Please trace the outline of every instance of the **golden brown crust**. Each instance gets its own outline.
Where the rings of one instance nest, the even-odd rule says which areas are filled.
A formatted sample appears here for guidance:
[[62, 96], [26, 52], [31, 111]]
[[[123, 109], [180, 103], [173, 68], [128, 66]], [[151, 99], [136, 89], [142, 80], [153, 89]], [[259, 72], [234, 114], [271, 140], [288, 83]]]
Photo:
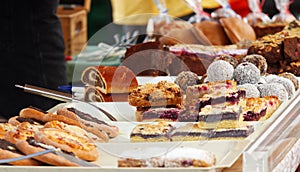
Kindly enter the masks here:
[[16, 126], [14, 126], [8, 123], [0, 123], [0, 139], [2, 139], [6, 137], [6, 133], [8, 132], [16, 129]]
[[203, 33], [211, 43], [213, 45], [226, 45], [230, 44], [230, 41], [225, 32], [222, 26], [216, 21], [203, 21], [199, 23], [195, 23], [194, 26], [197, 29], [203, 32]]
[[37, 130], [38, 126], [30, 124], [31, 123], [26, 122], [22, 122], [17, 126], [16, 130], [7, 131], [5, 138], [5, 139], [14, 144], [19, 140], [25, 140], [29, 137], [34, 137], [34, 131]]
[[224, 29], [227, 35], [232, 43], [235, 44], [243, 40], [256, 40], [256, 35], [253, 29], [250, 25], [246, 23], [242, 20], [237, 18], [222, 18], [221, 17], [220, 22]]
[[260, 121], [268, 119], [277, 109], [280, 105], [280, 101], [277, 96], [265, 96], [267, 97], [259, 98], [245, 98], [246, 102], [243, 106], [242, 104], [242, 110], [243, 114], [246, 114], [250, 111], [254, 113], [259, 113], [264, 109], [266, 109], [266, 111], [265, 115], [259, 118]]
[[20, 124], [20, 122], [16, 119], [20, 116], [13, 116], [15, 117], [11, 117], [8, 121], [8, 123], [14, 126], [16, 126]]
[[36, 109], [32, 108], [25, 108], [20, 111], [20, 117], [35, 119], [43, 122], [47, 122], [55, 120], [61, 121], [68, 124], [73, 125], [80, 126], [80, 124], [79, 122], [66, 117], [61, 115], [56, 115], [50, 112], [44, 113]]
[[83, 83], [91, 85], [96, 87], [102, 92], [105, 94], [112, 93], [127, 93], [134, 89], [138, 86], [138, 83], [135, 74], [128, 68], [124, 66], [92, 66], [87, 68], [83, 71], [81, 79]]
[[65, 130], [72, 133], [77, 135], [77, 136], [81, 137], [95, 141], [103, 142], [103, 140], [96, 136], [88, 132], [82, 128], [74, 125], [69, 125], [65, 123], [58, 121], [54, 120], [56, 121], [51, 121], [44, 124], [44, 128], [53, 128]]
[[[42, 163], [37, 161], [33, 159], [25, 159], [21, 160], [8, 163], [12, 165], [23, 166], [37, 166], [42, 165]], [[6, 159], [13, 158], [22, 157], [23, 155], [13, 152], [9, 151], [10, 150], [5, 150], [0, 148], [0, 159]]]
[[[34, 159], [36, 159], [42, 162], [53, 165], [60, 166], [79, 166], [79, 165], [72, 162], [71, 162], [63, 157], [57, 155], [53, 153], [49, 153], [47, 154], [46, 154], [34, 157]], [[19, 140], [16, 144], [17, 148], [25, 154], [31, 154], [39, 152], [46, 150], [44, 149], [43, 148], [30, 145], [27, 141], [23, 140]]]
[[103, 139], [104, 142], [108, 142], [109, 140], [109, 135], [103, 129], [97, 129], [100, 127], [96, 127], [97, 125], [87, 121], [83, 120], [82, 120], [74, 113], [70, 111], [66, 108], [62, 108], [57, 110], [57, 114], [59, 114], [67, 117], [71, 119], [76, 120], [80, 123], [80, 127], [87, 131], [92, 133], [99, 137], [99, 138]]
[[139, 87], [131, 92], [129, 96], [129, 104], [133, 106], [142, 107], [162, 106], [173, 105], [182, 104], [183, 98], [183, 94], [179, 86], [174, 83], [165, 81], [161, 81], [156, 84], [149, 83], [144, 85], [139, 86]]
[[92, 141], [76, 135], [70, 132], [59, 129], [51, 128], [42, 128], [44, 129], [40, 129], [35, 132], [35, 140], [39, 141], [39, 142], [59, 148], [67, 152], [71, 152], [73, 153], [78, 157], [84, 160], [91, 161], [95, 161], [99, 157], [99, 153], [97, 149], [97, 147]]

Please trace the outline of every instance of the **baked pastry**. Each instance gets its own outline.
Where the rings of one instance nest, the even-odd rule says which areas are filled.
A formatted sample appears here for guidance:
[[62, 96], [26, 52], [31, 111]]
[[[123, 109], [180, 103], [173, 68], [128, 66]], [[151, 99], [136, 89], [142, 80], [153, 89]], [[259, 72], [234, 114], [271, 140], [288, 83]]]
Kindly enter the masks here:
[[[20, 111], [20, 116], [26, 118], [36, 119], [44, 122], [44, 123], [55, 120], [63, 122], [70, 125], [74, 125], [80, 127], [89, 132], [90, 132], [95, 135], [100, 139], [105, 142], [107, 142], [108, 141], [110, 137], [115, 137], [118, 133], [118, 128], [114, 126], [111, 126], [104, 122], [92, 117], [88, 114], [83, 113], [75, 109], [69, 108], [70, 109], [64, 108], [58, 109], [57, 113], [56, 115], [50, 112], [45, 112], [35, 108], [29, 107], [31, 108], [25, 108]], [[81, 115], [79, 118], [77, 114]], [[109, 132], [110, 136], [109, 134], [105, 132]]]
[[246, 23], [242, 20], [238, 18], [232, 17], [228, 18], [222, 18], [219, 20], [225, 31], [227, 35], [231, 42], [231, 43], [235, 44], [243, 40], [256, 40], [256, 36], [254, 31], [252, 27], [247, 23]]
[[283, 28], [288, 24], [284, 22], [270, 22], [272, 23], [259, 22], [252, 26], [255, 32], [257, 38], [260, 38], [266, 35], [273, 34], [274, 34], [283, 30]]
[[233, 57], [238, 59], [247, 54], [247, 49], [241, 49], [237, 47], [237, 45], [214, 46], [209, 46], [190, 44], [179, 44], [169, 47], [169, 51], [177, 56], [176, 62], [174, 59], [170, 65], [170, 75], [178, 75], [180, 72], [188, 70], [193, 72], [202, 77], [205, 73], [206, 75], [206, 70], [210, 64], [214, 61], [215, 58], [222, 54], [232, 55]]
[[82, 82], [89, 85], [94, 86], [98, 89], [103, 93], [105, 94], [112, 93], [127, 93], [136, 88], [138, 85], [135, 74], [128, 68], [124, 66], [90, 66], [92, 67], [87, 67], [83, 72], [81, 78]]
[[168, 123], [164, 122], [159, 122], [157, 123], [153, 123], [139, 124], [135, 126], [130, 134], [130, 141], [133, 142], [161, 142], [170, 141], [170, 136], [171, 132], [176, 128], [174, 126]]
[[249, 126], [244, 126], [236, 128], [232, 128], [226, 129], [228, 128], [215, 129], [211, 130], [206, 137], [205, 141], [206, 140], [239, 140], [247, 138], [250, 135], [254, 132], [254, 127], [251, 125], [247, 125]]
[[96, 144], [95, 144], [89, 139], [82, 137], [80, 137], [73, 133], [68, 131], [55, 128], [41, 128], [43, 129], [36, 130], [33, 138], [39, 142], [59, 148], [67, 152], [71, 152], [75, 154], [78, 158], [89, 161], [96, 161], [99, 156], [99, 152], [98, 152]]
[[238, 105], [225, 106], [221, 105], [217, 106], [207, 105], [205, 107], [201, 108], [201, 110], [199, 113], [199, 120], [198, 124], [200, 128], [212, 129], [217, 128], [235, 128], [239, 127], [240, 123], [239, 121], [240, 117], [240, 113], [242, 112], [242, 108]]
[[175, 142], [188, 141], [194, 141], [205, 140], [209, 134], [210, 130], [205, 129], [198, 126], [198, 123], [188, 123], [188, 124], [181, 126], [177, 128], [173, 132], [171, 136], [171, 140]]
[[191, 28], [175, 29], [173, 29], [166, 34], [159, 38], [159, 41], [163, 44], [167, 45], [184, 44], [196, 44], [211, 45], [211, 43], [210, 42], [202, 32], [201, 30], [198, 30], [192, 27]]
[[193, 116], [191, 115], [188, 116], [186, 113], [188, 113], [186, 109], [176, 108], [171, 108], [159, 107], [157, 108], [151, 108], [145, 111], [136, 111], [137, 121], [149, 122], [158, 121], [166, 121], [173, 122], [178, 121], [182, 122], [193, 121], [197, 121], [198, 119], [198, 115]]
[[129, 104], [133, 106], [141, 107], [145, 107], [162, 106], [182, 104], [183, 98], [183, 94], [179, 86], [173, 82], [161, 81], [155, 84], [151, 83], [146, 83], [148, 84], [141, 85], [136, 89], [132, 90], [129, 95]]
[[121, 61], [123, 66], [125, 66], [132, 70], [135, 75], [138, 76], [165, 76], [169, 74], [169, 69], [170, 61], [175, 58], [175, 56], [171, 54], [166, 52], [163, 45], [158, 41], [154, 41], [156, 42], [151, 42], [141, 43], [134, 45], [128, 48], [127, 49], [125, 53], [124, 57]]
[[60, 121], [55, 120], [53, 121], [52, 121], [45, 123], [43, 127], [46, 128], [54, 128], [58, 129], [65, 130], [74, 134], [80, 137], [82, 137], [88, 139], [92, 139], [94, 141], [100, 141], [98, 142], [104, 141], [95, 135], [89, 132], [88, 132], [80, 127], [74, 125], [70, 125]]
[[12, 125], [17, 126], [23, 122], [27, 122], [31, 124], [39, 125], [43, 125], [44, 123], [45, 122], [29, 118], [26, 118], [18, 116], [15, 116], [11, 117], [8, 121], [8, 123]]
[[[16, 147], [22, 152], [26, 155], [40, 152], [45, 150], [47, 149], [40, 146], [44, 146], [48, 147], [55, 148], [45, 144], [40, 144], [42, 143], [38, 142], [32, 138], [28, 138], [27, 140], [20, 140], [16, 143]], [[43, 162], [47, 164], [58, 166], [79, 166], [79, 165], [73, 162], [72, 162], [65, 158], [54, 153], [49, 153], [47, 154], [46, 154], [34, 157], [34, 159], [39, 160], [37, 161]]]
[[280, 101], [277, 96], [265, 96], [267, 97], [257, 98], [246, 98], [245, 101], [246, 102], [244, 106], [242, 106], [242, 111], [241, 116], [243, 121], [260, 121], [268, 119], [277, 109], [280, 105], [281, 104]]
[[15, 130], [17, 127], [11, 124], [7, 123], [0, 123], [0, 139], [4, 139], [6, 135], [7, 132], [10, 131]]
[[84, 101], [89, 102], [126, 102], [128, 101], [128, 97], [129, 93], [119, 93], [105, 94], [100, 91], [97, 87], [91, 86], [86, 86], [84, 92]]
[[173, 167], [210, 167], [215, 165], [216, 163], [216, 159], [215, 155], [211, 152], [204, 150], [195, 148], [187, 147], [177, 147], [173, 149], [172, 149], [161, 156], [146, 158], [147, 159], [134, 158], [138, 156], [135, 152], [126, 152], [126, 157], [122, 158], [124, 157], [119, 158], [118, 163], [118, 167], [168, 167], [166, 168]]
[[92, 133], [103, 139], [103, 141], [108, 141], [109, 138], [113, 138], [117, 136], [119, 134], [119, 130], [117, 126], [110, 125], [107, 123], [94, 117], [89, 114], [82, 112], [77, 109], [73, 108], [62, 108], [57, 110], [57, 114], [60, 115], [64, 116], [68, 118], [79, 122], [80, 124], [79, 126], [87, 131]]
[[[0, 139], [0, 159], [16, 158], [19, 157], [24, 156], [24, 154], [18, 150], [15, 144], [13, 144], [6, 140], [2, 139]], [[22, 160], [16, 161], [14, 161], [7, 164], [9, 164], [13, 165], [26, 166], [37, 166], [42, 165], [42, 163], [33, 159], [30, 158]]]
[[204, 32], [203, 33], [211, 43], [213, 45], [226, 45], [230, 44], [230, 41], [225, 32], [223, 28], [220, 24], [219, 22], [215, 21], [202, 21], [199, 23], [194, 23], [194, 27], [202, 32]]
[[222, 81], [212, 82], [196, 85], [187, 87], [186, 94], [185, 105], [193, 104], [195, 103], [202, 97], [206, 94], [212, 94], [212, 93], [216, 94], [220, 94], [224, 93], [233, 92], [237, 91], [237, 85], [235, 81], [231, 80], [225, 80], [227, 81]]
[[193, 124], [189, 123], [188, 125], [182, 126], [178, 128], [173, 132], [172, 137], [171, 136], [172, 141], [189, 141], [210, 140], [238, 140], [247, 138], [248, 136], [254, 132], [254, 129], [252, 125], [246, 126], [242, 126], [235, 128], [228, 128], [208, 129], [204, 129], [200, 127], [197, 124]]

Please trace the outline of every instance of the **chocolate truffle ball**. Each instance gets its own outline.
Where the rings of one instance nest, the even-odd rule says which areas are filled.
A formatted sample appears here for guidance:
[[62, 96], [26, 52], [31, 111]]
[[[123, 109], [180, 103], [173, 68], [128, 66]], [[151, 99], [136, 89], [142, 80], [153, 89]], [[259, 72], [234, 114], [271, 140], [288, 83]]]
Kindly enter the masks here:
[[266, 84], [261, 84], [257, 86], [259, 87], [257, 87], [260, 92], [260, 96], [262, 97], [269, 96], [277, 96], [281, 102], [282, 101], [288, 100], [288, 93], [283, 85], [278, 83], [268, 83]]
[[253, 64], [249, 62], [242, 62], [244, 63], [240, 63], [235, 69], [233, 75], [233, 77], [239, 85], [245, 84], [246, 83], [255, 84], [259, 82], [260, 78], [260, 70]]
[[180, 73], [179, 73], [174, 82], [175, 82], [175, 84], [179, 85], [179, 86], [185, 93], [186, 88], [189, 86], [195, 85], [199, 83], [200, 83], [200, 82], [199, 78], [197, 74], [190, 71], [184, 71]]
[[265, 75], [267, 71], [267, 63], [266, 59], [262, 55], [256, 54], [253, 54], [245, 56], [242, 60], [242, 62], [249, 62], [255, 65], [260, 71], [261, 75]]
[[218, 56], [213, 60], [215, 61], [219, 60], [223, 60], [229, 63], [235, 68], [238, 64], [238, 60], [232, 56], [227, 54], [223, 54]]
[[252, 97], [256, 98], [260, 97], [260, 93], [259, 91], [255, 85], [246, 83], [247, 84], [239, 85], [238, 86], [239, 89], [242, 88], [246, 90], [246, 97], [248, 98]]
[[210, 82], [218, 81], [231, 80], [233, 77], [234, 67], [229, 63], [223, 60], [219, 60], [212, 62], [209, 66], [207, 70], [207, 80]]
[[295, 75], [291, 73], [287, 72], [285, 72], [278, 75], [278, 76], [286, 78], [292, 81], [294, 85], [296, 90], [298, 90], [299, 86], [299, 81]]
[[294, 85], [292, 81], [286, 78], [282, 77], [278, 77], [276, 78], [272, 78], [274, 79], [270, 80], [270, 83], [278, 83], [283, 85], [288, 93], [288, 98], [291, 98], [295, 93], [295, 89]]

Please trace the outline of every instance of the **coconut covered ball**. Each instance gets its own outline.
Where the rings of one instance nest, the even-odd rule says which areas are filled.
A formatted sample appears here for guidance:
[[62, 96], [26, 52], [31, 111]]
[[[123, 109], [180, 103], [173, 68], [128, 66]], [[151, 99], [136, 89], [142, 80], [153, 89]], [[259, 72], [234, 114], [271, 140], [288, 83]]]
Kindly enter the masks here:
[[255, 84], [259, 82], [260, 78], [260, 70], [253, 64], [249, 62], [242, 62], [244, 63], [240, 63], [235, 69], [233, 75], [233, 77], [238, 84], [241, 85], [246, 83]]
[[288, 100], [288, 93], [283, 85], [278, 83], [268, 83], [266, 84], [259, 84], [257, 87], [260, 92], [260, 96], [262, 97], [269, 96], [276, 96], [278, 97], [280, 101], [284, 101]]
[[270, 80], [270, 83], [278, 83], [283, 85], [288, 93], [288, 98], [291, 98], [295, 93], [295, 87], [292, 81], [286, 78], [282, 77], [278, 77], [276, 78], [272, 78], [274, 79]]
[[218, 56], [213, 60], [215, 61], [219, 60], [223, 60], [229, 63], [235, 68], [238, 64], [239, 63], [237, 59], [230, 55], [226, 54], [223, 54]]
[[298, 90], [299, 86], [299, 81], [295, 75], [291, 73], [287, 72], [285, 72], [278, 75], [278, 76], [286, 78], [292, 81], [295, 87], [295, 90]]
[[175, 82], [175, 84], [179, 85], [180, 88], [185, 92], [185, 91], [189, 85], [190, 86], [195, 85], [200, 83], [200, 81], [197, 74], [193, 72], [189, 71], [182, 71], [184, 72], [179, 73], [174, 82]]
[[264, 78], [267, 83], [271, 83], [272, 81], [273, 80], [279, 78], [279, 76], [274, 74], [268, 74], [270, 75], [262, 76], [262, 78]]
[[246, 83], [247, 84], [239, 85], [238, 84], [238, 88], [240, 89], [242, 89], [240, 88], [245, 89], [246, 93], [246, 98], [250, 98], [252, 97], [256, 98], [260, 97], [260, 92], [256, 86], [255, 85]]
[[242, 60], [242, 62], [249, 62], [255, 65], [260, 71], [261, 75], [265, 75], [267, 71], [267, 63], [266, 59], [262, 55], [256, 54], [253, 54], [245, 56]]
[[207, 80], [210, 82], [218, 81], [231, 80], [233, 77], [234, 67], [229, 63], [223, 60], [219, 60], [212, 62], [209, 66], [207, 70]]

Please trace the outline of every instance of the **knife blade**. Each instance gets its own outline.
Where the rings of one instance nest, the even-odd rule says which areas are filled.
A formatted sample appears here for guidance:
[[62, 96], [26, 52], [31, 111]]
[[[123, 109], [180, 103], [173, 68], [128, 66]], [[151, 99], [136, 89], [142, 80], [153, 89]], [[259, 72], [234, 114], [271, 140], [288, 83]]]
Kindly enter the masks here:
[[82, 160], [72, 155], [71, 155], [64, 153], [57, 149], [53, 148], [54, 149], [45, 149], [44, 151], [38, 152], [31, 154], [25, 155], [20, 157], [12, 158], [2, 159], [0, 160], [0, 164], [5, 164], [13, 162], [22, 160], [31, 158], [42, 155], [50, 153], [54, 153], [55, 154], [63, 157], [70, 161], [79, 165], [79, 166], [86, 167], [99, 167], [99, 166], [93, 163], [91, 163], [87, 161]]
[[38, 95], [57, 100], [65, 102], [77, 102], [86, 103], [92, 106], [100, 111], [105, 115], [111, 120], [113, 121], [117, 121], [117, 119], [111, 114], [105, 110], [91, 103], [76, 99], [73, 98], [71, 94], [48, 89], [30, 85], [29, 84], [25, 84], [25, 86], [17, 85], [15, 85], [15, 87], [24, 89], [24, 91], [29, 93]]
[[26, 159], [33, 158], [33, 157], [42, 155], [50, 153], [55, 152], [55, 149], [45, 149], [47, 150], [31, 154], [25, 155], [20, 157], [12, 158], [2, 159], [0, 160], [0, 164], [4, 164], [13, 162]]
[[83, 167], [99, 167], [98, 165], [87, 161], [85, 161], [76, 157], [72, 155], [70, 155], [61, 151], [58, 150], [54, 152], [55, 154], [63, 157], [70, 161], [79, 165]]

